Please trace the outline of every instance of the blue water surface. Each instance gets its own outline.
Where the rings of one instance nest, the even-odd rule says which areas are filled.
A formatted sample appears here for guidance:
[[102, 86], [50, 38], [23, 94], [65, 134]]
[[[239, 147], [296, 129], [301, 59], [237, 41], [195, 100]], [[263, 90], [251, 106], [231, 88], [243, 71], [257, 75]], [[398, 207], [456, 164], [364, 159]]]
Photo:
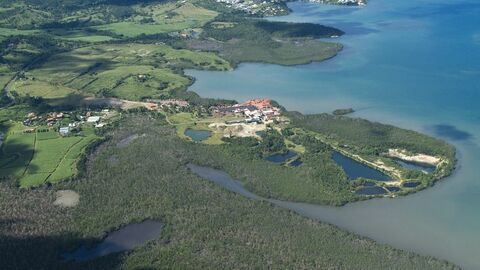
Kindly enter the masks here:
[[328, 207], [315, 207], [303, 204], [290, 206], [311, 217], [332, 223], [351, 231], [397, 247], [449, 260], [467, 269], [480, 269], [479, 253], [480, 249], [480, 180], [480, 150], [479, 146], [480, 123], [480, 0], [404, 0], [400, 1], [370, 0], [366, 7], [333, 6], [301, 2], [290, 3], [293, 14], [273, 20], [319, 23], [337, 27], [346, 32], [343, 37], [327, 40], [344, 44], [344, 50], [336, 57], [325, 62], [293, 67], [286, 67], [263, 64], [241, 64], [238, 69], [228, 72], [194, 71], [187, 72], [198, 79], [191, 89], [206, 97], [230, 98], [241, 100], [257, 97], [267, 97], [277, 100], [288, 109], [307, 113], [330, 112], [338, 108], [354, 108], [356, 112], [349, 116], [360, 117], [404, 127], [437, 136], [451, 143], [456, 147], [459, 166], [453, 176], [443, 180], [434, 186], [416, 194], [394, 199], [371, 200], [352, 204], [340, 208]]
[[376, 180], [381, 181], [390, 181], [391, 179], [389, 176], [381, 172], [363, 164], [356, 161], [348, 157], [343, 155], [336, 151], [334, 151], [332, 155], [332, 159], [344, 170], [350, 180], [354, 180], [358, 178], [364, 178]]

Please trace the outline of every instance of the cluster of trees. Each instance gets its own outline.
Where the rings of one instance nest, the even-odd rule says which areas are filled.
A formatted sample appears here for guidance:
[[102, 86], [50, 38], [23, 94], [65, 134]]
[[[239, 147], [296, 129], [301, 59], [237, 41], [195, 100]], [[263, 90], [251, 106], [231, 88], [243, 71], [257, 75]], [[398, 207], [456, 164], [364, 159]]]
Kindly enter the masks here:
[[292, 121], [292, 125], [322, 134], [336, 141], [340, 144], [355, 146], [355, 150], [367, 155], [379, 155], [393, 148], [405, 149], [415, 153], [421, 153], [449, 158], [453, 159], [455, 151], [452, 146], [443, 141], [414, 131], [403, 129], [393, 126], [369, 121], [364, 119], [335, 116], [327, 114], [303, 115], [296, 113], [290, 113], [289, 115]]
[[[311, 23], [301, 23], [273, 22], [264, 20], [252, 19], [248, 19], [243, 17], [229, 16], [224, 16], [220, 15], [215, 21], [206, 25], [203, 34], [204, 37], [213, 38], [222, 41], [227, 41], [235, 38], [267, 42], [271, 42], [273, 37], [276, 38], [321, 38], [330, 37], [335, 35], [339, 36], [344, 34], [342, 31], [335, 28], [325, 26]], [[217, 22], [227, 23], [231, 24], [231, 27], [217, 27]]]
[[10, 36], [0, 41], [0, 48], [4, 48], [0, 52], [0, 62], [9, 66], [12, 71], [18, 71], [26, 67], [33, 67], [37, 64], [41, 63], [50, 56], [57, 53], [67, 50], [73, 47], [73, 43], [56, 40], [46, 34], [35, 35], [23, 36]]
[[354, 109], [352, 108], [348, 108], [346, 109], [337, 109], [333, 111], [333, 114], [338, 116], [341, 115], [345, 115], [350, 114], [354, 112]]

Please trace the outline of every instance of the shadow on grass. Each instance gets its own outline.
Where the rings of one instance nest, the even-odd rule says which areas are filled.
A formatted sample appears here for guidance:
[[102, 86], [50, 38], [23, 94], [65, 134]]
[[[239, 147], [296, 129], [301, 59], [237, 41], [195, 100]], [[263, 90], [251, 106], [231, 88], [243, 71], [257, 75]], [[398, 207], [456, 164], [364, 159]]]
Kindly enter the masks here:
[[[19, 137], [2, 143], [0, 150], [0, 181], [4, 181], [8, 180], [15, 181], [18, 177], [22, 176], [25, 170], [28, 165], [30, 171], [38, 171], [38, 166], [31, 164], [29, 164], [33, 157], [34, 153], [34, 145], [28, 143], [22, 142], [21, 138]], [[1, 131], [4, 126], [0, 123], [0, 129]], [[10, 136], [7, 133], [6, 136]]]
[[[122, 253], [117, 253], [95, 259], [91, 261], [80, 263], [68, 262], [63, 259], [62, 253], [73, 249], [86, 241], [96, 241], [93, 239], [81, 239], [68, 235], [42, 236], [20, 237], [16, 237], [0, 234], [0, 235], [0, 269], [7, 270], [38, 269], [40, 270], [45, 269], [51, 270], [56, 269], [118, 269], [121, 263]], [[7, 224], [18, 221], [6, 220], [0, 220], [0, 231], [4, 231], [3, 224]]]

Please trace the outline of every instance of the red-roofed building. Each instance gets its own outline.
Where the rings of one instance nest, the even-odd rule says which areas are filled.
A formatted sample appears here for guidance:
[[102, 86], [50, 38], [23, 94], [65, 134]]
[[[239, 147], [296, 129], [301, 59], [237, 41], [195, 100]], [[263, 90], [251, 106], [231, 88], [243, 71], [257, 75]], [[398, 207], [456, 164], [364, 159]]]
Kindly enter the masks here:
[[249, 106], [254, 106], [261, 110], [265, 108], [269, 108], [272, 107], [271, 100], [269, 99], [254, 99], [246, 101], [240, 105]]

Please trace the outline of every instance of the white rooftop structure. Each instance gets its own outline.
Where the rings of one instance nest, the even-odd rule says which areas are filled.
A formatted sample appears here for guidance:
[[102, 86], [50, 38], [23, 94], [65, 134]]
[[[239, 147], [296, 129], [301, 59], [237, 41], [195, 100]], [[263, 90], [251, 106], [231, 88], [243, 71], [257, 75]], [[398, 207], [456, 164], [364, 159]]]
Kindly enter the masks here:
[[59, 133], [62, 135], [68, 135], [70, 132], [70, 127], [62, 127], [59, 129]]
[[87, 122], [90, 123], [96, 123], [100, 121], [100, 116], [91, 116], [87, 118]]

